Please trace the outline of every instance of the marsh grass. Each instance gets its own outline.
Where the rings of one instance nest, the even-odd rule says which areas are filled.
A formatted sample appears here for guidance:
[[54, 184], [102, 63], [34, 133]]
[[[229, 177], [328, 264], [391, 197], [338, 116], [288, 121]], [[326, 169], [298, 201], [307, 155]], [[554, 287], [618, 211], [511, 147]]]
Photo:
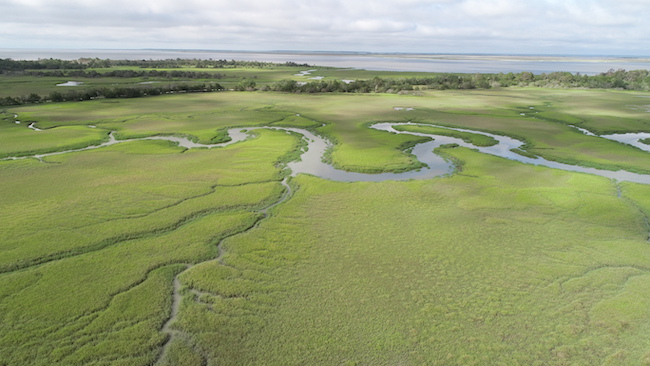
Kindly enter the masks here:
[[223, 268], [210, 264], [183, 278], [188, 286], [220, 295], [203, 303], [186, 301], [179, 326], [186, 332], [201, 334], [195, 338], [198, 347], [212, 357], [221, 357], [223, 364], [260, 363], [281, 365], [366, 363], [373, 364], [451, 364], [562, 364], [598, 362], [609, 358], [626, 363], [639, 363], [645, 356], [646, 318], [635, 310], [649, 306], [641, 294], [649, 282], [645, 233], [638, 211], [616, 195], [616, 189], [608, 179], [529, 166], [481, 155], [461, 147], [445, 151], [465, 162], [462, 175], [422, 182], [337, 183], [304, 176], [294, 180], [299, 187], [294, 197], [256, 230], [227, 240]]
[[13, 156], [14, 157], [26, 156], [51, 152], [62, 151], [82, 148], [92, 145], [97, 145], [108, 140], [108, 132], [104, 130], [100, 130], [77, 126], [64, 127], [56, 129], [37, 131], [32, 130], [26, 126], [30, 123], [21, 121], [21, 124], [16, 124], [12, 121], [0, 121], [0, 158]]
[[222, 238], [249, 228], [261, 217], [254, 211], [277, 200], [284, 189], [277, 180], [282, 178], [275, 166], [297, 143], [295, 137], [277, 131], [259, 131], [254, 139], [223, 149], [186, 151], [163, 141], [137, 141], [95, 150], [48, 157], [46, 164], [32, 159], [2, 162], [2, 210], [2, 282], [6, 284], [0, 292], [3, 334], [0, 338], [2, 361], [11, 364], [88, 364], [92, 362], [131, 365], [148, 364], [157, 358], [165, 337], [159, 330], [168, 315], [171, 304], [171, 278], [186, 266], [178, 263], [196, 263], [216, 256], [216, 244]]
[[522, 156], [535, 159], [539, 157], [538, 156], [527, 151], [520, 149], [516, 148], [514, 149], [510, 149], [510, 151], [511, 151]]
[[[288, 150], [282, 146], [292, 147], [292, 141], [298, 139], [280, 132], [261, 131], [258, 138], [239, 145], [221, 149], [190, 151], [180, 154], [183, 150], [158, 141], [138, 141], [86, 152], [47, 157], [47, 164], [24, 161], [8, 161], [0, 164], [0, 168], [6, 168], [2, 184], [4, 192], [2, 202], [7, 219], [0, 224], [6, 245], [0, 266], [5, 270], [77, 252], [86, 247], [100, 248], [118, 240], [172, 229], [188, 219], [207, 212], [225, 210], [231, 207], [260, 205], [259, 198], [272, 199], [280, 194], [279, 183], [263, 183], [237, 187], [226, 187], [256, 182], [262, 182], [280, 179], [276, 166]], [[221, 159], [227, 159], [229, 164], [214, 164]], [[257, 143], [258, 147], [250, 149], [244, 148]], [[10, 231], [10, 227], [23, 228]]]
[[[303, 144], [297, 136], [280, 131], [255, 130], [251, 139], [225, 148], [186, 150], [164, 141], [136, 141], [89, 151], [32, 159], [0, 162], [0, 323], [0, 364], [80, 364], [151, 365], [169, 338], [160, 329], [170, 317], [174, 277], [182, 283], [180, 310], [171, 327], [183, 336], [174, 337], [162, 364], [287, 365], [322, 364], [531, 364], [641, 364], [647, 360], [650, 322], [647, 315], [650, 253], [647, 246], [650, 206], [648, 185], [617, 183], [599, 177], [526, 165], [450, 145], [436, 150], [461, 167], [453, 176], [423, 181], [368, 183], [337, 183], [306, 175], [291, 178], [292, 197], [265, 215], [258, 211], [283, 195], [281, 164], [294, 158]], [[8, 145], [14, 135], [23, 141], [7, 149], [16, 154], [89, 142], [115, 129], [121, 137], [180, 133], [203, 143], [223, 139], [224, 128], [265, 125], [308, 127], [336, 143], [329, 157], [336, 165], [362, 171], [402, 170], [419, 164], [402, 151], [420, 138], [367, 129], [377, 121], [410, 121], [469, 128], [520, 137], [528, 143], [526, 148], [545, 157], [643, 170], [650, 166], [647, 153], [579, 133], [565, 125], [576, 122], [593, 131], [644, 129], [646, 112], [628, 107], [643, 102], [636, 93], [528, 89], [485, 91], [424, 92], [420, 95], [297, 95], [270, 93], [230, 93], [179, 95], [139, 99], [52, 104], [8, 109], [0, 118]], [[45, 136], [12, 122], [12, 113], [47, 130]], [[414, 109], [397, 111], [395, 105]]]
[[[63, 259], [35, 268], [3, 275], [4, 280], [11, 281], [35, 274], [39, 279], [3, 300], [4, 327], [12, 331], [5, 331], [0, 341], [0, 345], [7, 360], [11, 363], [25, 362], [35, 364], [48, 364], [50, 352], [60, 349], [62, 363], [83, 364], [91, 360], [116, 358], [115, 346], [149, 339], [147, 347], [141, 347], [136, 344], [129, 345], [130, 351], [119, 347], [119, 357], [129, 358], [134, 354], [151, 357], [156, 354], [164, 339], [159, 330], [167, 315], [170, 304], [170, 277], [157, 285], [154, 291], [162, 304], [157, 307], [155, 320], [144, 322], [135, 317], [126, 316], [115, 300], [119, 294], [125, 294], [139, 285], [152, 270], [171, 263], [196, 262], [214, 255], [214, 246], [219, 237], [249, 227], [257, 216], [247, 213], [209, 215], [193, 221], [173, 232], [148, 238], [125, 241], [101, 250]], [[136, 294], [137, 298], [131, 300], [134, 311], [146, 310], [144, 304], [154, 305], [145, 294]], [[111, 343], [115, 344], [104, 349], [96, 344]], [[41, 306], [44, 302], [48, 304], [48, 312], [43, 312]], [[41, 352], [32, 352], [36, 346]], [[47, 329], [57, 329], [49, 333]]]

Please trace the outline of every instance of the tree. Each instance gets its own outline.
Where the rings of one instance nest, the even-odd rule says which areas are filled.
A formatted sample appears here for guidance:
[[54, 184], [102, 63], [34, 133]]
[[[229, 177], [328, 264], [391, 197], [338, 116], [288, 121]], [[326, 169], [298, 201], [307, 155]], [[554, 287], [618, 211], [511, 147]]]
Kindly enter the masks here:
[[237, 91], [252, 91], [256, 90], [256, 85], [255, 81], [251, 80], [243, 80], [237, 84], [234, 89]]
[[25, 102], [28, 103], [33, 104], [41, 102], [42, 98], [37, 94], [35, 93], [31, 93], [25, 98]]
[[49, 99], [53, 102], [61, 102], [65, 101], [65, 97], [64, 96], [61, 92], [55, 91], [50, 94]]

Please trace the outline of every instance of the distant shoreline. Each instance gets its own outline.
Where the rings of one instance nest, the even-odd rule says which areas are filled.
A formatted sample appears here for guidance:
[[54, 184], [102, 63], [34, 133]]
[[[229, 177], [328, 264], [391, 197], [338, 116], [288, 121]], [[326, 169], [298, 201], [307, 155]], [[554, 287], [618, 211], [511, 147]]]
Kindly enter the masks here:
[[639, 57], [627, 56], [535, 55], [464, 54], [404, 53], [340, 52], [332, 51], [283, 51], [185, 50], [173, 49], [13, 49], [0, 48], [0, 58], [10, 58], [16, 60], [33, 60], [51, 58], [66, 60], [76, 60], [82, 58], [91, 58], [125, 60], [151, 59], [155, 60], [183, 58], [192, 59], [231, 59], [245, 61], [255, 61], [279, 63], [292, 62], [327, 67], [354, 68], [375, 71], [433, 72], [462, 73], [514, 73], [528, 71], [537, 74], [555, 72], [566, 72], [593, 75], [613, 69], [635, 70], [640, 69], [650, 69], [650, 56]]
[[66, 53], [85, 54], [94, 53], [98, 54], [117, 53], [147, 53], [202, 54], [254, 54], [310, 56], [384, 57], [393, 58], [409, 58], [451, 60], [487, 60], [510, 61], [528, 61], [532, 60], [566, 62], [595, 62], [610, 61], [633, 62], [650, 62], [650, 56], [593, 55], [575, 55], [513, 54], [449, 53], [381, 52], [324, 51], [267, 50], [218, 50], [196, 49], [70, 49], [9, 48], [0, 48], [0, 55], [15, 53], [19, 54], [40, 53], [44, 54], [53, 53]]
[[[420, 53], [369, 53], [362, 52], [358, 53], [352, 52], [333, 52], [324, 51], [320, 52], [298, 51], [268, 51], [264, 52], [256, 51], [218, 51], [225, 53], [276, 54], [301, 56], [302, 55], [336, 56], [357, 57], [375, 57], [394, 58], [436, 60], [480, 60], [503, 61], [532, 61], [555, 62], [631, 62], [650, 63], [650, 56], [613, 56], [601, 55], [595, 56], [573, 55], [519, 55], [497, 54], [442, 54]], [[177, 52], [187, 52], [182, 49]], [[212, 51], [204, 51], [208, 53]]]
[[632, 57], [610, 56], [555, 56], [533, 55], [465, 55], [461, 54], [457, 55], [453, 54], [447, 55], [408, 54], [407, 54], [400, 55], [385, 55], [392, 57], [415, 58], [425, 59], [454, 60], [481, 60], [504, 61], [533, 61], [556, 62], [633, 62], [650, 63], [650, 57]]

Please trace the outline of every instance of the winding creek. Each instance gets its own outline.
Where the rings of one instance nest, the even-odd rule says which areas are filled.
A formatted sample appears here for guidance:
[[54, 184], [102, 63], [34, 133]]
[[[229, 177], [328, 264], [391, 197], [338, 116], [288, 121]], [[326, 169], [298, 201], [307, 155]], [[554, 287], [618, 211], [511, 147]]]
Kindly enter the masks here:
[[[198, 263], [186, 263], [183, 271], [175, 276], [173, 281], [172, 302], [170, 316], [162, 327], [160, 331], [168, 335], [168, 339], [163, 345], [156, 361], [153, 365], [160, 365], [164, 360], [175, 337], [183, 337], [183, 332], [174, 328], [172, 326], [177, 319], [183, 295], [181, 293], [182, 285], [180, 281], [179, 276], [183, 273], [198, 265], [210, 262], [216, 262], [223, 265], [223, 255], [224, 253], [223, 244], [225, 240], [249, 231], [251, 229], [258, 227], [262, 220], [269, 216], [269, 210], [287, 200], [292, 194], [292, 189], [288, 183], [288, 179], [284, 178], [281, 182], [284, 188], [284, 192], [279, 199], [256, 211], [260, 216], [255, 223], [251, 227], [244, 230], [227, 236], [221, 239], [217, 245], [217, 253], [214, 258]], [[202, 301], [201, 296], [206, 295], [221, 297], [222, 296], [200, 291], [191, 288], [189, 291], [194, 297], [195, 301], [211, 306], [210, 304]]]
[[[348, 182], [367, 181], [379, 182], [389, 180], [429, 179], [451, 174], [454, 170], [453, 164], [432, 151], [441, 145], [452, 144], [474, 149], [480, 152], [524, 163], [569, 171], [592, 174], [620, 181], [650, 184], [650, 175], [634, 173], [622, 170], [613, 171], [573, 165], [547, 160], [541, 157], [526, 157], [511, 151], [522, 147], [524, 143], [511, 137], [466, 129], [408, 122], [397, 123], [393, 122], [374, 123], [370, 128], [396, 134], [407, 134], [430, 138], [434, 140], [417, 144], [408, 151], [428, 166], [422, 169], [398, 173], [383, 173], [375, 174], [352, 172], [338, 169], [322, 161], [323, 155], [333, 146], [330, 141], [305, 129], [285, 127], [264, 127], [234, 128], [227, 130], [231, 140], [225, 143], [211, 144], [196, 143], [184, 137], [168, 136], [155, 136], [133, 139], [117, 140], [112, 131], [109, 135], [109, 141], [100, 144], [78, 149], [19, 157], [9, 157], [1, 160], [13, 160], [29, 158], [40, 159], [50, 156], [95, 149], [124, 142], [143, 140], [164, 140], [173, 142], [184, 148], [208, 148], [223, 147], [243, 141], [250, 137], [250, 131], [262, 129], [280, 130], [301, 135], [307, 142], [307, 148], [303, 150], [299, 160], [287, 164], [292, 176], [304, 173], [331, 180]], [[486, 147], [479, 147], [457, 138], [432, 134], [396, 130], [396, 126], [426, 126], [443, 128], [451, 130], [489, 136], [497, 141], [497, 145]], [[585, 134], [598, 138], [604, 138], [631, 145], [643, 150], [650, 152], [650, 146], [639, 141], [650, 137], [650, 133], [633, 133], [598, 136], [582, 128], [570, 126]], [[32, 122], [28, 128], [40, 131]]]

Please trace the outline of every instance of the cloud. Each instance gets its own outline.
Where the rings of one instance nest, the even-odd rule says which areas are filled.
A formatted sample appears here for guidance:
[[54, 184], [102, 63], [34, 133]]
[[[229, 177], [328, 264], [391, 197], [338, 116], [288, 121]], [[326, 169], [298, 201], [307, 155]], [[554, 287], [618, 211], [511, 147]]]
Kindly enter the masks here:
[[459, 10], [466, 16], [483, 19], [488, 18], [518, 17], [520, 16], [530, 14], [530, 4], [524, 5], [521, 1], [509, 0], [470, 0], [460, 3]]
[[650, 4], [643, 0], [381, 0], [376, 1], [342, 0], [183, 0], [114, 0], [107, 2], [88, 0], [0, 0], [0, 12], [7, 15], [0, 27], [0, 42], [7, 47], [203, 48], [222, 49], [280, 49], [434, 52], [561, 53], [572, 50], [571, 42], [582, 42], [586, 48], [580, 52], [600, 53], [615, 52], [620, 54], [646, 52], [650, 24], [646, 20], [650, 10]]

